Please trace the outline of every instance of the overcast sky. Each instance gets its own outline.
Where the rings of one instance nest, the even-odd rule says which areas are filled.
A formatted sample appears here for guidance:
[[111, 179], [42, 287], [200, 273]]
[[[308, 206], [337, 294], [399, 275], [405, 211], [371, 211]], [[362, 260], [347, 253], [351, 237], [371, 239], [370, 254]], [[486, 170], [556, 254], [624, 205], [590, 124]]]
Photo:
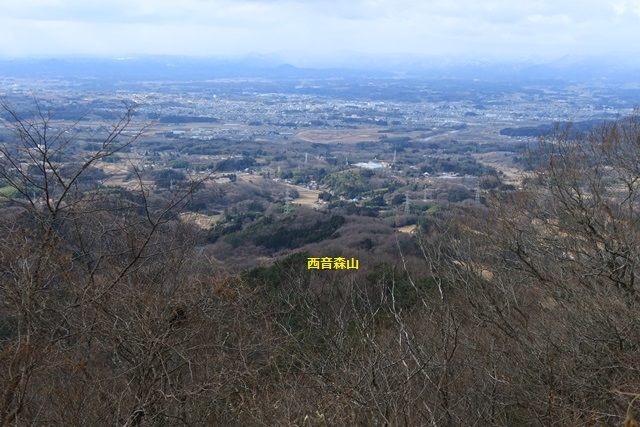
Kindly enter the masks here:
[[218, 56], [258, 54], [278, 56], [293, 63], [304, 63], [343, 60], [353, 54], [440, 55], [494, 59], [550, 59], [569, 54], [587, 55], [640, 53], [640, 0], [305, 0], [0, 0], [0, 56], [49, 56], [72, 55], [129, 56], [137, 54], [168, 54]]

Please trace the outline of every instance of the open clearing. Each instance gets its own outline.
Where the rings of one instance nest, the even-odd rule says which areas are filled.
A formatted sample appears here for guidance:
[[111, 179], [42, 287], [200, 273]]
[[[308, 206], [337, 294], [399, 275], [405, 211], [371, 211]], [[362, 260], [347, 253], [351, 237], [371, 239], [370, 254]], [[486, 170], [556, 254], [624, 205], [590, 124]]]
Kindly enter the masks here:
[[380, 138], [379, 130], [363, 128], [364, 129], [352, 129], [338, 130], [324, 129], [308, 130], [302, 131], [296, 134], [296, 137], [302, 141], [321, 144], [354, 144], [362, 142], [378, 142]]
[[[321, 192], [317, 190], [313, 190], [300, 186], [290, 184], [280, 181], [280, 185], [281, 184], [296, 190], [298, 193], [298, 197], [292, 200], [293, 204], [310, 207], [314, 207], [318, 201], [318, 197]], [[261, 180], [267, 180], [263, 177], [258, 175], [238, 174], [238, 178], [242, 181], [247, 182], [254, 183]]]
[[[121, 163], [113, 164], [103, 162], [99, 162], [95, 165], [107, 174], [108, 178], [103, 181], [103, 184], [108, 186], [119, 187], [132, 191], [140, 191], [140, 183], [136, 176], [131, 177], [127, 166]], [[145, 188], [153, 187], [156, 184], [151, 180], [143, 180], [142, 183]]]
[[521, 184], [522, 179], [526, 174], [520, 169], [513, 164], [512, 158], [515, 153], [507, 152], [492, 152], [488, 153], [478, 154], [474, 156], [480, 163], [491, 167], [504, 174], [503, 181], [504, 183], [513, 185], [517, 187]]
[[179, 215], [182, 220], [194, 224], [200, 228], [204, 230], [208, 230], [221, 220], [223, 216], [221, 215], [207, 215], [199, 213], [190, 212], [186, 212]]
[[406, 225], [408, 226], [399, 227], [397, 230], [402, 233], [408, 234], [412, 234], [417, 231], [417, 226], [415, 225]]
[[320, 191], [312, 190], [303, 187], [292, 185], [287, 185], [293, 188], [299, 193], [299, 197], [293, 200], [292, 203], [303, 206], [312, 207], [316, 205]]

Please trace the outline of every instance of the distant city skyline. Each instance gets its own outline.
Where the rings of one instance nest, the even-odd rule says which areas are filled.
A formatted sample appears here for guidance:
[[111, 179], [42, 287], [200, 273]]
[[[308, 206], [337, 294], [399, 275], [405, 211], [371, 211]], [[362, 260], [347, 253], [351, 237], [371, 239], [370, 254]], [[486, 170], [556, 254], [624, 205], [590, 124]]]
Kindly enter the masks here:
[[436, 0], [430, 1], [408, 0], [226, 0], [216, 1], [194, 0], [114, 0], [98, 2], [75, 0], [0, 0], [2, 15], [0, 19], [0, 56], [11, 57], [84, 55], [118, 57], [137, 55], [236, 56], [256, 55], [271, 56], [296, 65], [342, 65], [366, 58], [441, 56], [493, 61], [504, 60], [550, 60], [567, 55], [635, 55], [640, 53], [640, 0], [566, 0], [510, 1]]

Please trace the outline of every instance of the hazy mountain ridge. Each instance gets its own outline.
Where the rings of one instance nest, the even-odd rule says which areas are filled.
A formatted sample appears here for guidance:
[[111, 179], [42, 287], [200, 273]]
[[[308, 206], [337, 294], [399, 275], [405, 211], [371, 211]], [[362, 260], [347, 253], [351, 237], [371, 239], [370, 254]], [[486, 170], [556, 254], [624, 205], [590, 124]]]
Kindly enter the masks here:
[[514, 82], [523, 81], [558, 80], [577, 82], [599, 80], [608, 81], [633, 82], [640, 72], [640, 64], [632, 59], [577, 57], [568, 56], [552, 62], [503, 62], [429, 59], [396, 61], [386, 64], [380, 61], [358, 61], [348, 66], [332, 67], [299, 67], [268, 58], [223, 59], [167, 56], [141, 56], [125, 58], [105, 58], [73, 57], [56, 59], [34, 58], [0, 59], [0, 76], [22, 78], [81, 78], [131, 80], [200, 80], [230, 78], [300, 79], [365, 77], [370, 78], [420, 78], [498, 81], [507, 80]]

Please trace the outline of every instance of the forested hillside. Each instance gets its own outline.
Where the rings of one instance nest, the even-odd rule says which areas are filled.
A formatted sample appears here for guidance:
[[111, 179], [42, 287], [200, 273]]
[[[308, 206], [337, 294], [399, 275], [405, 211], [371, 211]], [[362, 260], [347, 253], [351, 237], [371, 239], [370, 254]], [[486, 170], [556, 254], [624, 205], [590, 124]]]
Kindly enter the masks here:
[[[94, 152], [79, 151], [72, 133], [47, 134], [47, 119], [26, 121], [14, 116], [4, 122], [12, 132], [0, 148], [0, 425], [128, 425], [288, 425], [311, 426], [334, 425], [637, 425], [635, 411], [640, 390], [640, 286], [635, 275], [640, 273], [640, 120], [637, 116], [603, 124], [585, 134], [565, 128], [552, 132], [526, 154], [532, 169], [520, 189], [490, 189], [483, 204], [462, 204], [431, 211], [410, 244], [393, 234], [385, 237], [397, 250], [398, 262], [369, 260], [369, 267], [359, 272], [308, 271], [306, 253], [301, 251], [255, 268], [227, 273], [197, 248], [197, 242], [207, 238], [200, 228], [178, 220], [202, 187], [198, 180], [169, 181], [166, 192], [152, 193], [142, 171], [134, 170], [138, 186], [128, 189], [105, 186], [96, 174], [96, 163], [144, 139], [144, 128], [133, 126], [131, 109], [92, 141]], [[294, 248], [331, 236], [346, 222], [343, 216], [334, 216], [309, 223], [259, 220], [233, 236], [237, 246], [248, 240], [269, 249]]]

